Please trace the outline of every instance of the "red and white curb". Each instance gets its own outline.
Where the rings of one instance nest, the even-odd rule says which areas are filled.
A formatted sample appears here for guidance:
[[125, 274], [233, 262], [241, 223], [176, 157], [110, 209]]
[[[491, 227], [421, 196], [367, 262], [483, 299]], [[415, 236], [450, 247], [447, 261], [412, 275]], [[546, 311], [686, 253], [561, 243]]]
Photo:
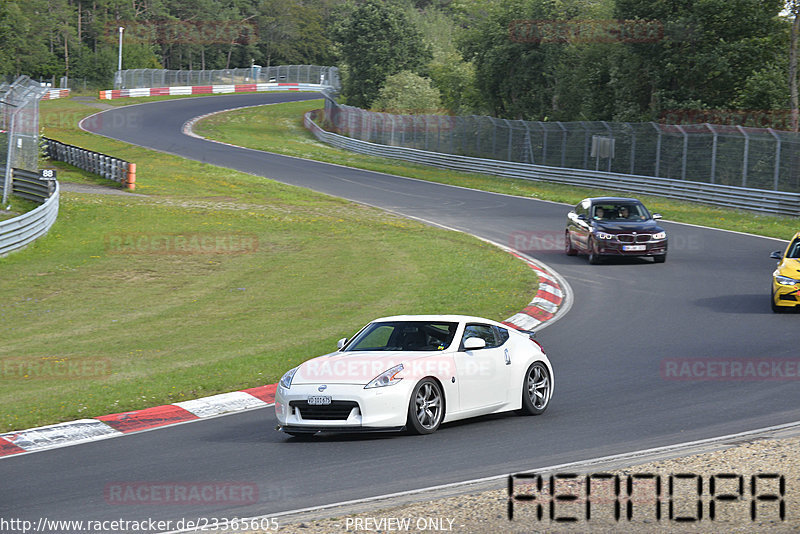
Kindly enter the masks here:
[[236, 84], [191, 86], [181, 86], [150, 88], [142, 88], [99, 91], [99, 99], [114, 99], [118, 98], [175, 95], [220, 94], [253, 92], [284, 91], [321, 91], [329, 86], [320, 84], [302, 83], [282, 83], [272, 82], [270, 83]]
[[555, 317], [565, 298], [565, 294], [558, 276], [553, 273], [541, 264], [523, 257], [515, 252], [510, 253], [526, 262], [537, 273], [539, 280], [539, 288], [535, 297], [523, 310], [505, 321], [503, 323], [521, 330], [533, 330], [541, 327]]
[[168, 405], [80, 420], [51, 425], [15, 432], [0, 434], [0, 457], [23, 453], [27, 453], [114, 437], [125, 434], [242, 411], [265, 407], [274, 403], [276, 384], [272, 384]]

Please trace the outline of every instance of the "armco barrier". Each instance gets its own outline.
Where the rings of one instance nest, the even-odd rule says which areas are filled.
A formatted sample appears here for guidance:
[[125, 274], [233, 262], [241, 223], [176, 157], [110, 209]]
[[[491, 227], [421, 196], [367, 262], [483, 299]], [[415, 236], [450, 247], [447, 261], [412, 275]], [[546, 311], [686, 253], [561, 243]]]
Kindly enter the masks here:
[[800, 216], [800, 193], [783, 192], [661, 178], [578, 169], [560, 168], [432, 152], [409, 148], [376, 144], [347, 137], [326, 131], [316, 123], [317, 112], [312, 111], [305, 114], [304, 124], [319, 140], [336, 147], [368, 155], [392, 158], [459, 171], [480, 173], [538, 181], [554, 182], [583, 187], [618, 190], [705, 203], [722, 206], [790, 216]]
[[102, 177], [126, 185], [131, 190], [135, 189], [135, 176], [136, 168], [135, 164], [117, 158], [78, 147], [47, 138], [43, 138], [45, 153], [50, 159], [64, 162]]
[[162, 87], [154, 88], [143, 88], [112, 90], [104, 90], [99, 92], [99, 99], [114, 99], [118, 98], [175, 95], [222, 94], [248, 92], [293, 91], [309, 91], [320, 92], [330, 87], [325, 85], [306, 83], [254, 83], [250, 84], [240, 84]]
[[16, 196], [42, 204], [46, 202], [55, 191], [56, 185], [56, 180], [42, 180], [37, 172], [18, 169], [13, 169], [12, 192]]
[[[33, 210], [12, 219], [0, 222], [0, 257], [27, 245], [36, 239], [46, 234], [57, 218], [59, 205], [59, 186], [57, 182], [43, 183], [31, 176], [36, 174], [29, 171], [21, 171], [14, 169], [14, 192], [26, 198], [44, 200], [43, 204]], [[44, 194], [44, 190], [53, 191], [46, 197], [38, 196]], [[21, 184], [16, 183], [19, 175]]]

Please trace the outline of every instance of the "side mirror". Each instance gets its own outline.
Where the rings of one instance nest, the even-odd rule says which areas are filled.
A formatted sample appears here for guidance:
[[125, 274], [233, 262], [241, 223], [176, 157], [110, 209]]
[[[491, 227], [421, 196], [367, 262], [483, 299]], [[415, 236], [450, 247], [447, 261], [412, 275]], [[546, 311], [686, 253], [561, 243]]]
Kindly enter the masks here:
[[348, 339], [347, 338], [343, 338], [337, 341], [337, 349], [340, 350], [347, 344]]
[[652, 218], [655, 220], [662, 219], [662, 215], [657, 213], [653, 213], [655, 214], [652, 214]]
[[778, 260], [781, 260], [782, 258], [781, 251], [772, 251], [774, 252], [770, 253], [770, 258]]
[[582, 221], [586, 221], [587, 219], [586, 215], [582, 214], [576, 216], [577, 219]]
[[486, 342], [484, 339], [476, 337], [472, 337], [465, 340], [464, 345], [464, 349], [467, 351], [482, 349], [486, 347]]

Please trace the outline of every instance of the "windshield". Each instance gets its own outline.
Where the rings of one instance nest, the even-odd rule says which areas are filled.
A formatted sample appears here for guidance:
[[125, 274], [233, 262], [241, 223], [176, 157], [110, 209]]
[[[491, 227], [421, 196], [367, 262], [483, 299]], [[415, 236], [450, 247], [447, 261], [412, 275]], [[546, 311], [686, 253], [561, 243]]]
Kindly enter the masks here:
[[346, 347], [344, 351], [426, 351], [443, 350], [451, 345], [458, 326], [458, 322], [422, 321], [389, 321], [372, 323], [362, 330]]
[[616, 220], [639, 221], [647, 220], [651, 218], [650, 214], [642, 204], [634, 203], [604, 203], [594, 205], [593, 209], [594, 211], [593, 215], [596, 220], [607, 220], [612, 221]]

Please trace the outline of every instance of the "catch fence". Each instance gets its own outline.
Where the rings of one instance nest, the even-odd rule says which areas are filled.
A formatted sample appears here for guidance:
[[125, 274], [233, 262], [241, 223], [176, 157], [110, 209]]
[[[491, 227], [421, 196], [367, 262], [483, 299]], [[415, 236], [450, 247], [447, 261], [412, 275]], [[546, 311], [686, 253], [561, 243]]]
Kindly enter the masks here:
[[512, 120], [483, 116], [405, 115], [373, 112], [339, 104], [328, 96], [325, 106], [327, 124], [336, 132], [352, 138], [379, 144], [492, 160], [498, 160], [540, 166], [631, 175], [741, 188], [800, 193], [800, 134], [772, 129], [708, 124], [670, 125], [652, 122], [642, 123], [531, 121]]
[[119, 89], [205, 85], [227, 85], [257, 83], [292, 83], [315, 84], [330, 87], [337, 91], [341, 88], [338, 68], [329, 66], [303, 65], [276, 66], [264, 67], [255, 65], [250, 67], [218, 70], [177, 70], [155, 69], [133, 69], [117, 71], [115, 75], [114, 88]]

